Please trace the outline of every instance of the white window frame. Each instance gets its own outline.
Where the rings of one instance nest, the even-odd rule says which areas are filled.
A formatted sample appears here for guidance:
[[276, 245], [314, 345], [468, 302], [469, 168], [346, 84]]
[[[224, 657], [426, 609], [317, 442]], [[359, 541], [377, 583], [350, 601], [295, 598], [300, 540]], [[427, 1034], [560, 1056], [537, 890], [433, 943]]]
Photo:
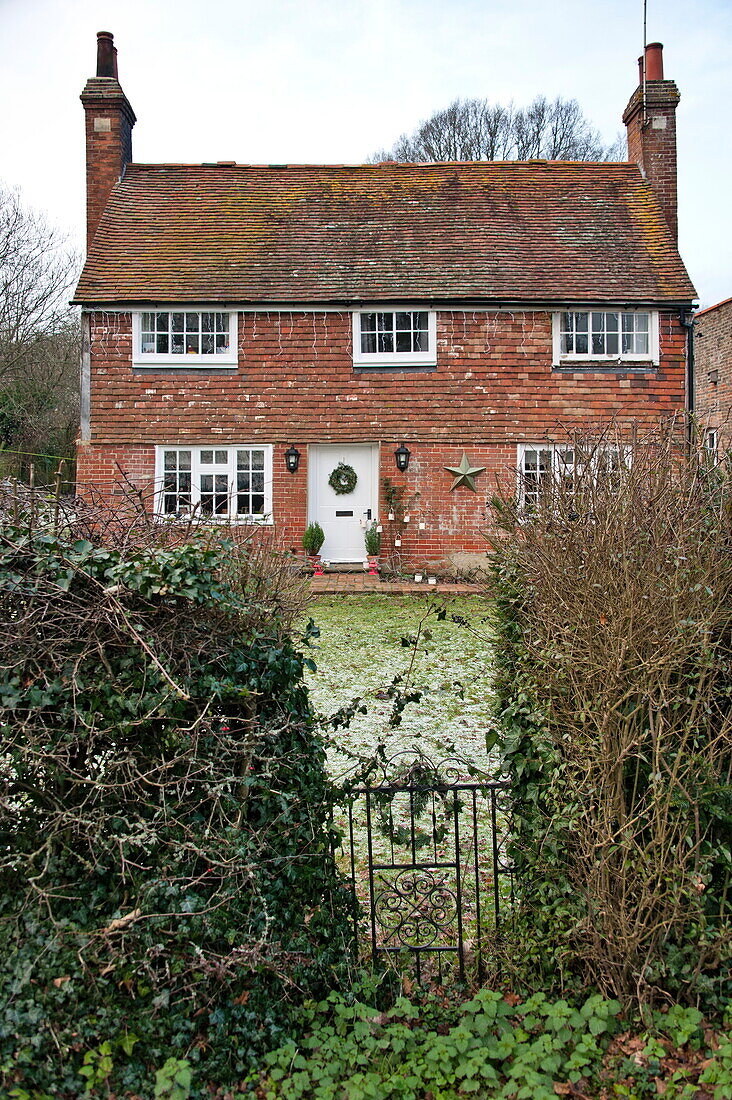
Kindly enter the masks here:
[[[267, 526], [273, 524], [273, 445], [260, 443], [223, 444], [219, 441], [192, 444], [180, 442], [156, 445], [155, 452], [155, 482], [154, 513], [156, 518], [169, 522], [179, 520], [187, 521], [191, 517], [200, 522], [234, 524], [254, 523]], [[264, 452], [264, 511], [262, 516], [251, 514], [246, 515], [232, 514], [231, 507], [236, 493], [237, 451], [258, 450]], [[191, 511], [183, 513], [165, 513], [164, 508], [165, 477], [164, 460], [165, 452], [191, 451]], [[202, 473], [221, 473], [225, 471], [229, 479], [229, 508], [226, 515], [216, 515], [201, 512], [199, 507], [201, 494], [200, 481]], [[202, 469], [200, 453], [207, 450], [227, 452], [226, 465], [213, 463], [211, 469]]]
[[[353, 312], [352, 319], [353, 347], [353, 364], [360, 367], [405, 366], [436, 366], [437, 359], [436, 312], [419, 305], [387, 305], [373, 304]], [[389, 313], [394, 314], [403, 312], [409, 313], [426, 312], [428, 321], [428, 351], [390, 352], [361, 352], [361, 316], [370, 313]]]
[[[226, 367], [236, 367], [238, 360], [238, 349], [237, 345], [238, 333], [238, 312], [214, 305], [169, 305], [163, 308], [153, 308], [135, 311], [132, 316], [133, 353], [132, 357], [133, 367], [142, 367], [192, 369]], [[170, 353], [142, 352], [142, 315], [148, 313], [166, 313], [170, 314], [179, 312], [188, 313], [223, 313], [228, 315], [229, 347], [225, 352], [178, 354]]]
[[[567, 452], [572, 451], [571, 471], [576, 471], [576, 445], [572, 442], [552, 443], [546, 441], [519, 443], [517, 447], [517, 501], [521, 509], [526, 508], [526, 471], [525, 460], [526, 452], [550, 452], [550, 467], [547, 475], [556, 482], [566, 475], [570, 467], [565, 458]], [[593, 447], [589, 459], [595, 480], [597, 476], [597, 469], [601, 455], [614, 451], [618, 453], [624, 466], [630, 466], [632, 462], [632, 449], [630, 445], [607, 442]]]
[[[571, 306], [566, 309], [552, 314], [553, 366], [581, 366], [587, 364], [600, 364], [604, 366], [617, 363], [633, 364], [638, 363], [658, 365], [660, 361], [659, 315], [657, 310], [641, 309], [608, 309], [600, 307]], [[579, 353], [563, 353], [561, 349], [562, 325], [562, 317], [567, 313], [591, 313], [647, 314], [649, 318], [649, 350], [648, 354], [626, 353], [613, 354]]]

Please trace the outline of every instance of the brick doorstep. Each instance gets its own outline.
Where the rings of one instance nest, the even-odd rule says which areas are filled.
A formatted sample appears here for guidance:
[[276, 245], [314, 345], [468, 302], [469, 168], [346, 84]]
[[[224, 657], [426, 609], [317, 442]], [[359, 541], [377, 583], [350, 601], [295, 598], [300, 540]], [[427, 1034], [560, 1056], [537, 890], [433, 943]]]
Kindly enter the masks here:
[[387, 581], [364, 574], [342, 573], [334, 573], [310, 578], [311, 591], [313, 595], [351, 594], [366, 595], [428, 595], [438, 593], [444, 595], [467, 595], [481, 593], [481, 585], [465, 583], [439, 583], [435, 585], [398, 580], [394, 581]]

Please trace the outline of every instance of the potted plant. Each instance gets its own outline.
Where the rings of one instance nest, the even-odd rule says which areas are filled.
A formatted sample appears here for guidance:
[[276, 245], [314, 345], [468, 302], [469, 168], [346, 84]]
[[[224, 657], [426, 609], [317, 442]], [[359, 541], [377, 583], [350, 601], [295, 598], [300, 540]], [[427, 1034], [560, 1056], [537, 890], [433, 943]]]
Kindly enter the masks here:
[[308, 524], [302, 538], [302, 546], [308, 556], [309, 561], [313, 568], [314, 575], [319, 576], [323, 576], [323, 571], [321, 559], [319, 552], [325, 539], [325, 534], [320, 524], [316, 522], [312, 522]]
[[377, 521], [374, 521], [367, 525], [364, 532], [365, 546], [367, 557], [370, 576], [377, 576], [379, 572], [379, 556], [381, 545], [381, 533], [378, 529]]

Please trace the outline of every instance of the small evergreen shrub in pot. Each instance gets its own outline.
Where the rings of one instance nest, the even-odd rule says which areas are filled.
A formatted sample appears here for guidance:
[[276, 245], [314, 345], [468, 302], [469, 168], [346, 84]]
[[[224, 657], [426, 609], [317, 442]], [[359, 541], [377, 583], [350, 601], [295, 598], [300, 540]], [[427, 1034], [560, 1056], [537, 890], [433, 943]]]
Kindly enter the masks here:
[[375, 520], [366, 526], [364, 534], [365, 547], [368, 560], [369, 570], [369, 575], [378, 575], [378, 562], [381, 545], [381, 533], [378, 529], [378, 525]]
[[302, 545], [309, 558], [314, 569], [315, 575], [322, 575], [323, 571], [320, 556], [320, 550], [325, 540], [325, 535], [321, 525], [316, 522], [311, 522], [307, 527], [302, 538]]

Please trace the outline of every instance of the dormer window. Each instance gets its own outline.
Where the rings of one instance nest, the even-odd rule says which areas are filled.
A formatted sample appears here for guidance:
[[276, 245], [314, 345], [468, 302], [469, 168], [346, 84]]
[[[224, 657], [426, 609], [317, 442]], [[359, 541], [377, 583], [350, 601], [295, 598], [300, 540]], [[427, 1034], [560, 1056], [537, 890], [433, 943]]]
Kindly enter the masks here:
[[156, 366], [193, 367], [223, 365], [227, 366], [236, 365], [236, 313], [216, 310], [196, 310], [187, 308], [167, 311], [147, 311], [134, 315], [134, 365], [139, 366]]
[[658, 315], [655, 311], [632, 310], [621, 311], [573, 310], [554, 315], [553, 327], [554, 339], [554, 365], [571, 365], [584, 361], [609, 365], [614, 361], [644, 364], [650, 362], [657, 364], [659, 360]]
[[436, 362], [436, 316], [434, 312], [422, 309], [376, 309], [353, 313], [354, 365], [361, 367], [418, 366], [434, 366]]

